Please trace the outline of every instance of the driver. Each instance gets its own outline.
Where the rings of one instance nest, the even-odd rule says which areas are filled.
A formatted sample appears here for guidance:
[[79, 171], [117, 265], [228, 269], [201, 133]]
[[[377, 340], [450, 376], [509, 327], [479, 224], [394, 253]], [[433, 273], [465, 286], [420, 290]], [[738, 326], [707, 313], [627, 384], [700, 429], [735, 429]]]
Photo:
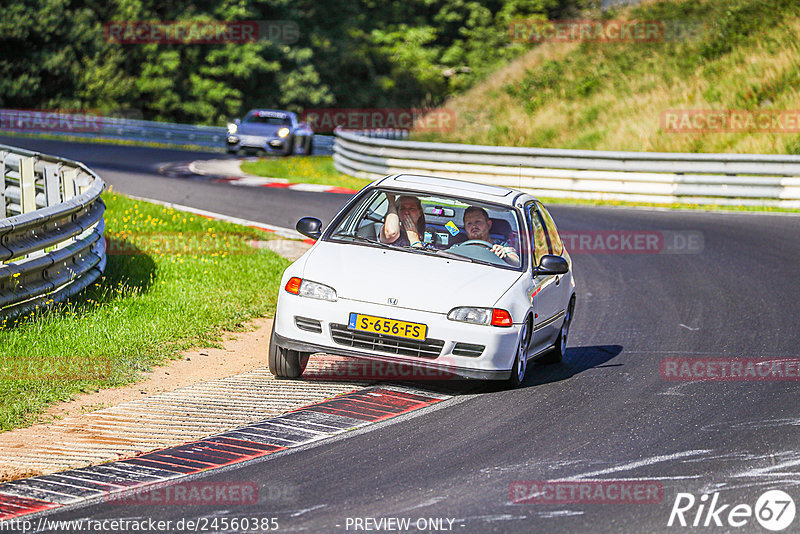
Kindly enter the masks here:
[[464, 213], [464, 226], [467, 236], [471, 240], [478, 240], [486, 242], [491, 245], [491, 251], [509, 264], [515, 266], [520, 266], [520, 258], [515, 248], [503, 241], [493, 240], [490, 235], [490, 231], [492, 223], [485, 209], [477, 206], [469, 206]]

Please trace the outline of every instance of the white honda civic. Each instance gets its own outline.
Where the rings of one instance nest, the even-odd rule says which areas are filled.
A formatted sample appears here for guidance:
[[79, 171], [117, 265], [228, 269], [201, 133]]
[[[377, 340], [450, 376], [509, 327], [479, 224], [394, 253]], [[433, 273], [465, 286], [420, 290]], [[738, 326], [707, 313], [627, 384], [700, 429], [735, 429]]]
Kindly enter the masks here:
[[507, 380], [514, 387], [523, 381], [529, 361], [560, 362], [564, 355], [575, 304], [575, 284], [570, 256], [563, 246], [551, 215], [534, 196], [515, 190], [448, 179], [411, 175], [393, 175], [374, 182], [362, 190], [340, 211], [324, 231], [320, 220], [307, 216], [297, 223], [297, 231], [317, 240], [313, 247], [284, 271], [269, 349], [269, 370], [278, 377], [299, 378], [311, 354], [324, 353], [405, 365], [464, 378]]

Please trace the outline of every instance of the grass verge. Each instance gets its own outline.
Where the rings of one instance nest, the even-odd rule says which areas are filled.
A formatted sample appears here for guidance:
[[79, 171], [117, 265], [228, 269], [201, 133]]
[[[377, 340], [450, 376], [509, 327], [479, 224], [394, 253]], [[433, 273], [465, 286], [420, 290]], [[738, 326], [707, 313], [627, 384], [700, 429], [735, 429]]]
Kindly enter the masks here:
[[[456, 115], [455, 129], [444, 134], [416, 133], [415, 139], [498, 145], [608, 150], [800, 154], [800, 137], [793, 119], [800, 104], [800, 4], [793, 0], [655, 0], [600, 13], [588, 12], [583, 18], [658, 21], [665, 29], [664, 38], [649, 42], [544, 42], [460, 96], [453, 97], [444, 107]], [[664, 117], [668, 110], [709, 110], [784, 114], [783, 126], [729, 128], [670, 128]]]
[[152, 148], [158, 148], [199, 152], [216, 152], [222, 154], [226, 152], [224, 146], [216, 147], [210, 147], [195, 145], [191, 145], [176, 143], [167, 143], [129, 140], [84, 136], [52, 134], [36, 133], [25, 133], [6, 131], [0, 131], [0, 135], [4, 136], [13, 137], [74, 142], [100, 144], [126, 146], [138, 146]]
[[699, 204], [677, 203], [660, 203], [604, 200], [582, 199], [571, 199], [547, 197], [537, 195], [537, 198], [547, 205], [603, 206], [612, 207], [634, 207], [659, 208], [681, 210], [718, 211], [757, 212], [800, 214], [800, 210], [796, 209], [788, 208], [765, 206], [711, 205]]
[[40, 421], [40, 414], [52, 403], [69, 400], [76, 394], [134, 382], [146, 371], [192, 346], [218, 346], [221, 330], [241, 330], [246, 320], [274, 313], [279, 281], [288, 261], [268, 250], [250, 247], [251, 240], [266, 240], [274, 237], [264, 231], [216, 221], [106, 192], [106, 234], [109, 250], [107, 268], [99, 281], [71, 301], [0, 327], [0, 432]]
[[310, 157], [272, 158], [259, 159], [255, 162], [245, 162], [240, 166], [244, 172], [255, 175], [273, 178], [285, 178], [291, 182], [313, 184], [328, 185], [359, 190], [371, 182], [343, 174], [336, 170], [331, 156], [308, 156]]

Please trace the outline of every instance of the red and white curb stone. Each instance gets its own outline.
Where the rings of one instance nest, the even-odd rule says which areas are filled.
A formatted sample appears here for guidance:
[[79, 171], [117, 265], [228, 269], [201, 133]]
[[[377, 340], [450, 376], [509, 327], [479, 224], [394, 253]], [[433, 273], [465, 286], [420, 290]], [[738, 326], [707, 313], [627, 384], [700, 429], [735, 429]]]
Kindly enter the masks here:
[[216, 178], [211, 181], [228, 183], [232, 185], [256, 187], [265, 187], [287, 189], [298, 191], [313, 192], [319, 192], [345, 194], [354, 194], [358, 191], [352, 189], [335, 186], [316, 184], [290, 183], [274, 181], [274, 179], [261, 177], [225, 177], [223, 178]]
[[206, 438], [120, 461], [0, 484], [0, 522], [84, 501], [106, 498], [126, 492], [243, 462], [317, 441], [427, 407], [448, 399], [450, 395], [386, 386], [373, 386], [300, 408], [282, 415]]

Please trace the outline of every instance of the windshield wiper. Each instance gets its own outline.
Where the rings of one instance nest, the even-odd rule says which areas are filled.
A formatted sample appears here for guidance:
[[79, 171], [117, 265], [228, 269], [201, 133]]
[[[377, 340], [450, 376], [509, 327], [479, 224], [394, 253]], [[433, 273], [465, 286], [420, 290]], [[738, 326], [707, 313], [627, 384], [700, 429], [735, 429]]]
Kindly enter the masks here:
[[412, 248], [411, 251], [426, 253], [424, 254], [434, 255], [451, 259], [491, 266], [497, 266], [497, 264], [483, 260], [471, 258], [453, 253], [446, 250], [416, 249]]
[[354, 234], [341, 234], [330, 236], [333, 238], [348, 238], [354, 241], [366, 243], [383, 247], [392, 248], [396, 248], [389, 244], [384, 243], [379, 241], [375, 241], [365, 237]]

